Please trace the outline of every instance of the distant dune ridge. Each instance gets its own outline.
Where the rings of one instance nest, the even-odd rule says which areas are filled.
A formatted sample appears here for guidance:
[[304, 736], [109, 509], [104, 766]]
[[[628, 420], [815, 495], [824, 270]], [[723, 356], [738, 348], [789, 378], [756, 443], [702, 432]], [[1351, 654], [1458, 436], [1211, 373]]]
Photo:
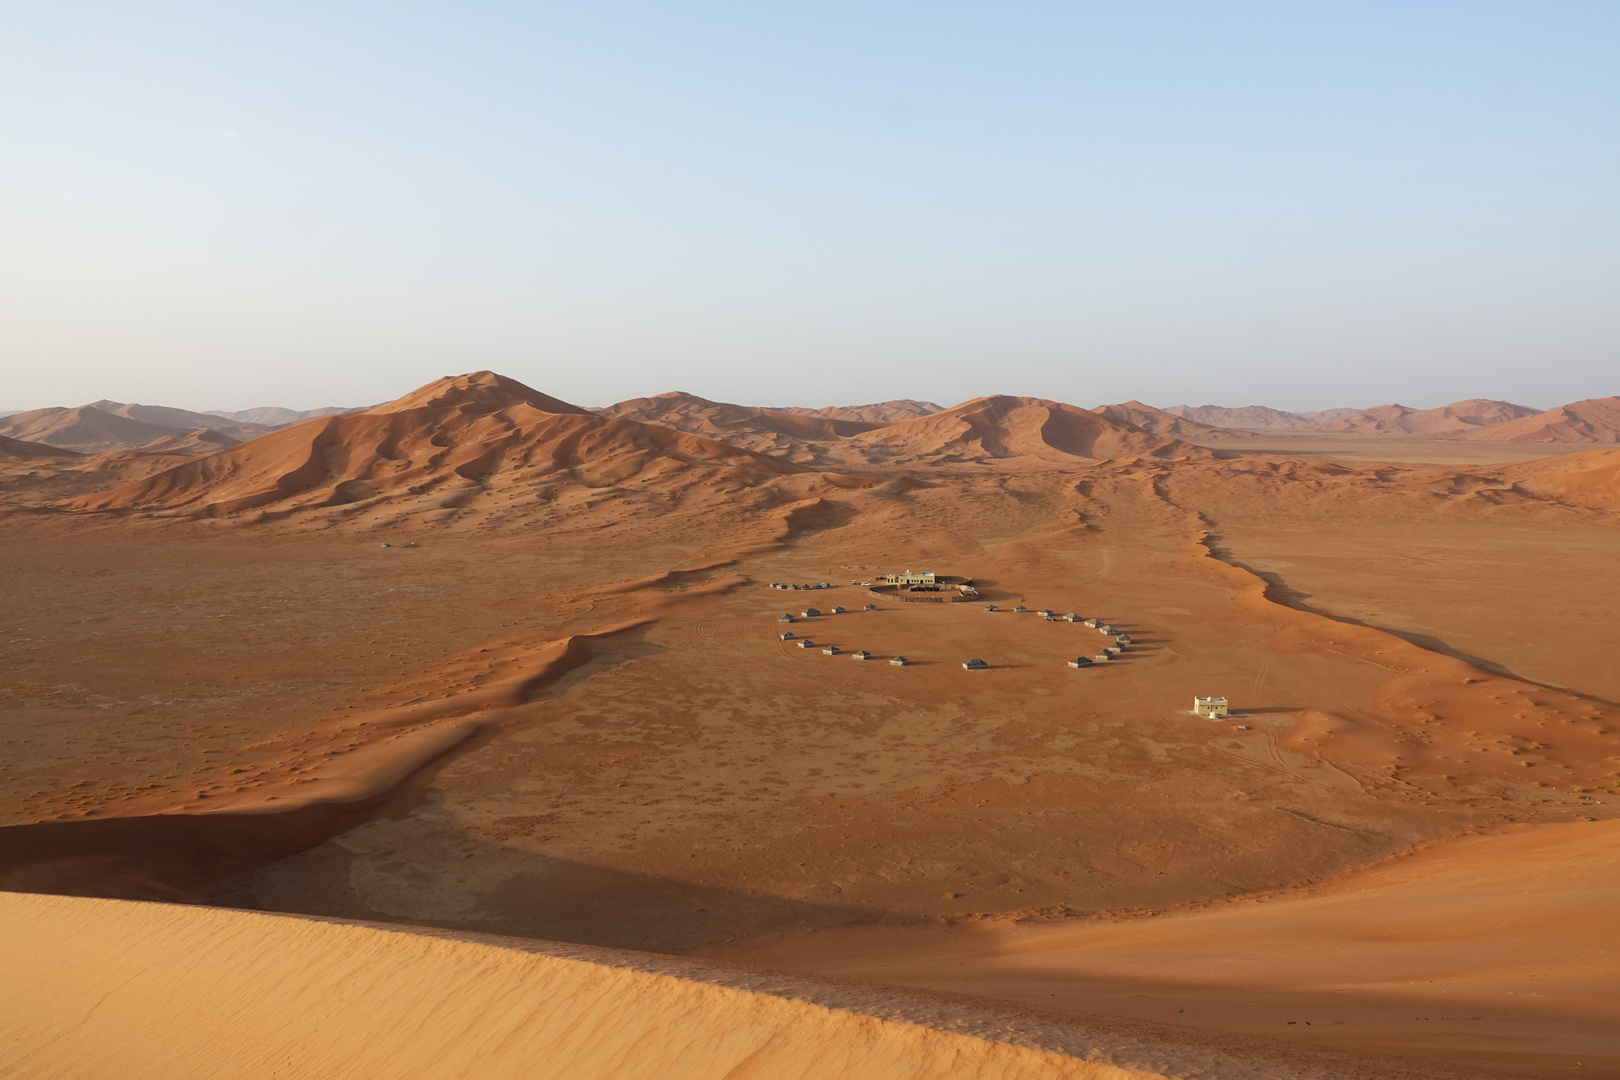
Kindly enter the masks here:
[[1133, 425], [1147, 432], [1196, 442], [1201, 439], [1238, 440], [1252, 438], [1252, 434], [1242, 430], [1203, 423], [1186, 416], [1163, 410], [1133, 400], [1127, 402], [1096, 407], [1090, 411], [1114, 420]]
[[581, 469], [598, 484], [657, 478], [696, 463], [742, 472], [754, 480], [796, 471], [796, 467], [731, 445], [661, 426], [597, 415], [486, 370], [440, 379], [393, 401], [366, 410], [306, 421], [130, 484], [63, 504], [73, 510], [161, 510], [213, 516], [278, 505], [289, 509], [359, 504], [372, 500], [409, 497], [449, 510], [481, 490], [481, 479], [497, 467], [526, 470], [536, 484], [559, 471]]
[[683, 392], [672, 392], [645, 398], [631, 399], [598, 411], [605, 415], [668, 426], [691, 433], [704, 435], [763, 452], [793, 449], [796, 442], [831, 442], [882, 426], [877, 422], [831, 418], [814, 413], [753, 407], [713, 401]]
[[272, 428], [281, 427], [304, 420], [356, 411], [355, 407], [342, 407], [331, 406], [305, 410], [295, 410], [278, 407], [262, 407], [233, 411], [210, 410], [205, 415]]
[[0, 434], [12, 438], [87, 452], [127, 449], [175, 434], [177, 429], [107, 412], [92, 406], [83, 406], [76, 408], [48, 408], [13, 414], [0, 425]]
[[0, 459], [22, 460], [45, 459], [57, 459], [61, 460], [78, 458], [82, 456], [81, 452], [38, 442], [28, 441], [0, 435]]
[[1359, 410], [1334, 409], [1313, 413], [1291, 413], [1259, 406], [1232, 408], [1216, 406], [1170, 406], [1161, 412], [1219, 428], [1422, 439], [1546, 443], [1620, 443], [1620, 396], [1586, 399], [1546, 411], [1495, 399], [1467, 399], [1436, 408], [1420, 410], [1394, 404]]
[[1329, 410], [1325, 413], [1294, 413], [1262, 406], [1226, 407], [1212, 405], [1196, 406], [1177, 405], [1164, 408], [1164, 412], [1215, 428], [1246, 429], [1282, 429], [1307, 427], [1315, 423], [1355, 411], [1349, 409]]
[[1020, 459], [1053, 461], [1123, 457], [1207, 456], [1209, 452], [1169, 437], [1148, 433], [1134, 425], [1073, 406], [1044, 399], [998, 395], [974, 400], [936, 413], [876, 428], [854, 437], [850, 442], [865, 451], [873, 462], [894, 466], [930, 462], [955, 465], [976, 464]]
[[857, 406], [827, 407], [815, 409], [792, 407], [782, 407], [775, 410], [832, 419], [882, 424], [897, 422], [942, 411], [945, 407], [932, 402], [914, 399], [897, 399], [889, 401]]
[[1493, 441], [1569, 443], [1620, 443], [1620, 396], [1587, 399], [1499, 424], [1469, 437]]
[[1381, 406], [1345, 416], [1312, 424], [1311, 430], [1332, 433], [1402, 435], [1430, 438], [1473, 437], [1492, 427], [1537, 414], [1538, 410], [1508, 402], [1486, 399], [1469, 399], [1433, 409], [1415, 410], [1398, 404]]

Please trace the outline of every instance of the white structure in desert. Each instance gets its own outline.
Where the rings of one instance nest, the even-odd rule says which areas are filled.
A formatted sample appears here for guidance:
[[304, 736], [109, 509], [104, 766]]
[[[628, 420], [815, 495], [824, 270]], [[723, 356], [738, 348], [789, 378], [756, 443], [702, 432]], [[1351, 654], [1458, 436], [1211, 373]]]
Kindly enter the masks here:
[[1220, 719], [1228, 716], [1228, 702], [1226, 698], [1217, 696], [1207, 697], [1195, 696], [1193, 710], [1194, 714], [1213, 719]]

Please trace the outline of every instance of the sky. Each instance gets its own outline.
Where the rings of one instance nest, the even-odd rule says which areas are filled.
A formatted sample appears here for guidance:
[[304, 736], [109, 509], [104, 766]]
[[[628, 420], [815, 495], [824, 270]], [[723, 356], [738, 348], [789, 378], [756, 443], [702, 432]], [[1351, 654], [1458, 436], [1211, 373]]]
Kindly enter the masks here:
[[203, 409], [370, 404], [444, 375], [488, 367], [585, 406], [679, 389], [724, 401], [817, 406], [918, 396], [947, 404], [989, 393], [1028, 394], [1088, 405], [1125, 400], [1310, 409], [1494, 397], [1545, 407], [1620, 389], [1620, 4], [1575, 2], [865, 3], [161, 3], [0, 4], [0, 410], [78, 404], [101, 398]]

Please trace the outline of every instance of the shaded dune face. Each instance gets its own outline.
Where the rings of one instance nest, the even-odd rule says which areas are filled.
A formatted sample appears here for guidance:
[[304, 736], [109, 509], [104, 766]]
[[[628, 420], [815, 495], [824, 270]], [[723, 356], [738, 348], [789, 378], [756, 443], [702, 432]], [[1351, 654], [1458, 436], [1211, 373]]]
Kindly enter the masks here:
[[44, 459], [72, 459], [82, 456], [80, 452], [43, 443], [29, 441], [0, 435], [0, 459], [21, 460]]
[[564, 470], [578, 470], [593, 483], [611, 484], [650, 478], [695, 462], [718, 466], [753, 481], [799, 469], [711, 439], [663, 427], [599, 416], [488, 372], [440, 381], [374, 409], [308, 421], [131, 484], [62, 504], [63, 509], [79, 511], [159, 510], [214, 516], [274, 506], [285, 508], [330, 506], [442, 490], [449, 506], [495, 470], [527, 469], [536, 480]]

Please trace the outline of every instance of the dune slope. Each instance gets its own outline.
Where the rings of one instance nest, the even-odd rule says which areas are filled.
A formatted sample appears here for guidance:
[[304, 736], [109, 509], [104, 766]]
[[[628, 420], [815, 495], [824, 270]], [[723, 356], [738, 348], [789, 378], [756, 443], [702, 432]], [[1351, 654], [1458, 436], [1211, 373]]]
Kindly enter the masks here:
[[1278, 1037], [1321, 1046], [1366, 1049], [1475, 1067], [1612, 1076], [1620, 1069], [1620, 1000], [1611, 991], [1620, 974], [1620, 935], [1607, 915], [1620, 884], [1620, 821], [1536, 826], [1438, 841], [1309, 890], [1159, 917], [1075, 925], [992, 925], [951, 931], [934, 928], [884, 934], [854, 930], [710, 951], [714, 954], [833, 975], [1067, 1006]]
[[0, 894], [0, 952], [10, 976], [0, 984], [0, 1035], [11, 1080], [96, 1076], [134, 1078], [457, 1078], [774, 1078], [1072, 1078], [1124, 1080], [1172, 1075], [1296, 1075], [1122, 1037], [1019, 1021], [995, 1013], [633, 953], [258, 913], [124, 901]]

